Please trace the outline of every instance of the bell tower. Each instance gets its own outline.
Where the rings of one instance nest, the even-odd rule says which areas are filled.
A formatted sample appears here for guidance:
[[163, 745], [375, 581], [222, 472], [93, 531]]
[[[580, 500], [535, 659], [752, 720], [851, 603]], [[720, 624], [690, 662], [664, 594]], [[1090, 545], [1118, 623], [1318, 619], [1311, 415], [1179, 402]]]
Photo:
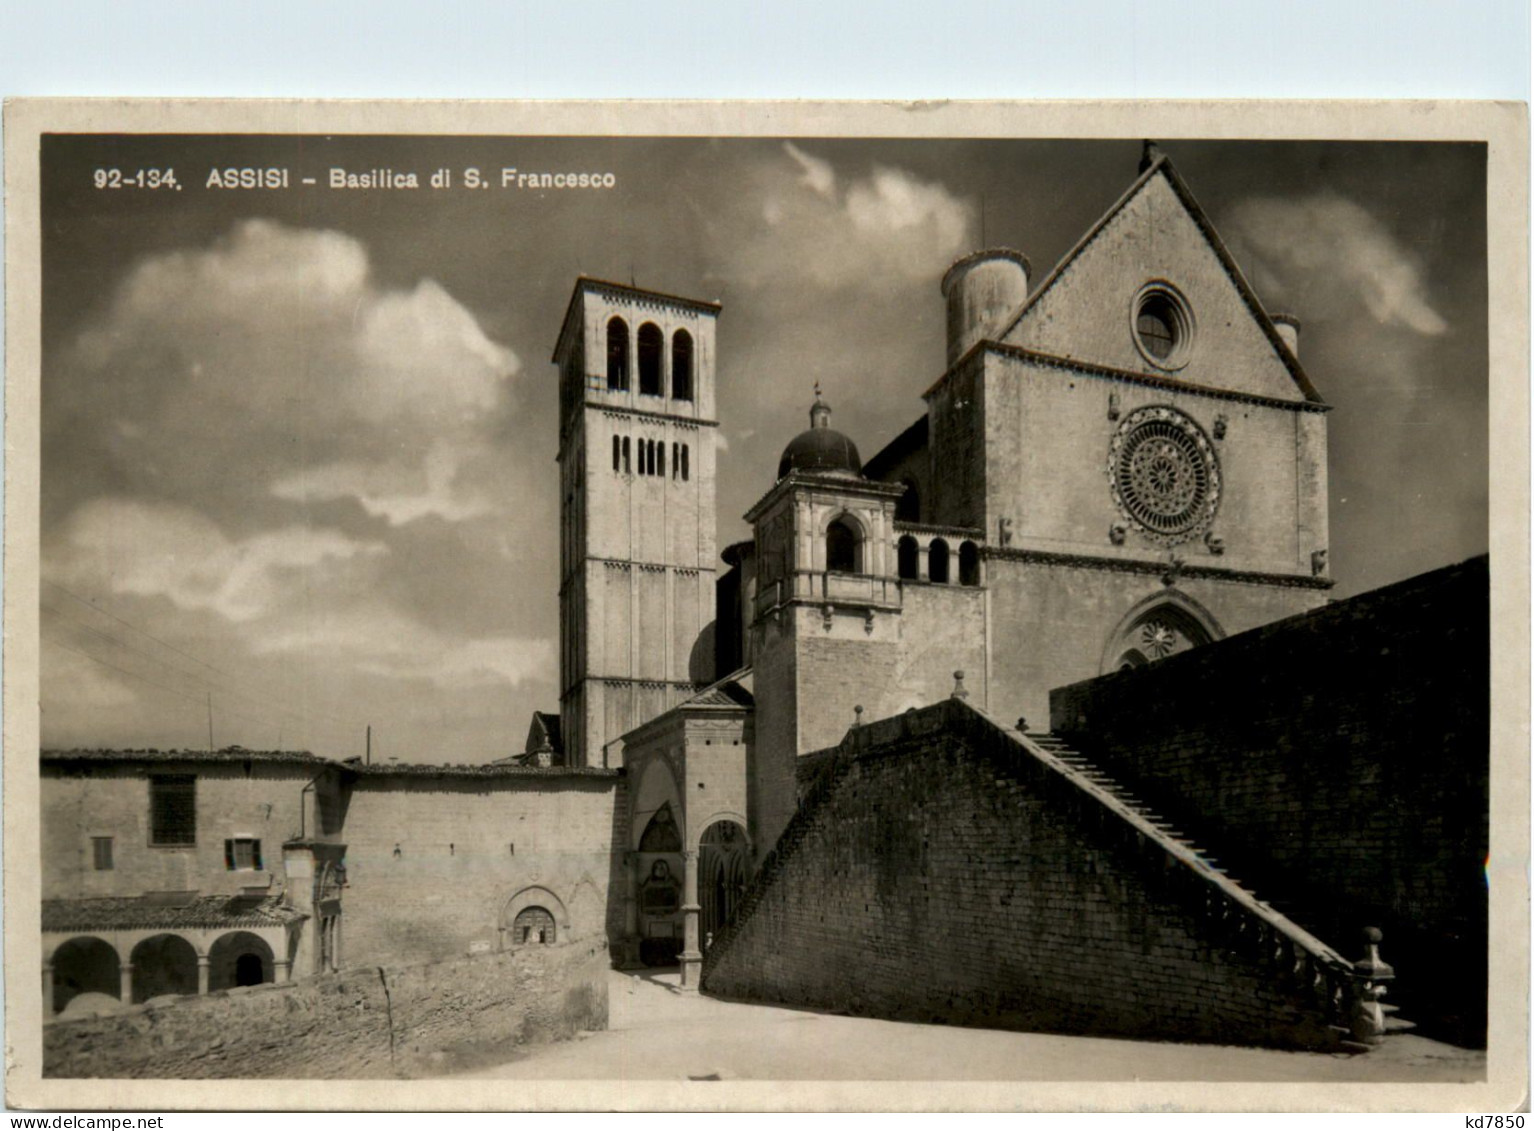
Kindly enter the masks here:
[[561, 489], [561, 719], [567, 765], [619, 765], [615, 739], [677, 703], [713, 678], [713, 646], [702, 634], [713, 619], [715, 579], [715, 327], [720, 305], [583, 277], [576, 282], [554, 353], [560, 384], [559, 460]]

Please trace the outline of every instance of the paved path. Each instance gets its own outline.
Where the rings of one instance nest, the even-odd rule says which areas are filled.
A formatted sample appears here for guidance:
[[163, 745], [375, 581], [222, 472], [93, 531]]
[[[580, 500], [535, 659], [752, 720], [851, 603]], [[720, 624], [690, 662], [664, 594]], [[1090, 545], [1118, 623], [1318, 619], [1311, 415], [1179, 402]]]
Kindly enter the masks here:
[[610, 975], [610, 1029], [569, 1042], [533, 1049], [510, 1062], [462, 1074], [469, 1078], [681, 1080], [891, 1080], [1148, 1081], [1461, 1082], [1484, 1078], [1486, 1056], [1407, 1034], [1393, 1035], [1382, 1048], [1361, 1056], [1321, 1054], [1034, 1034], [874, 1020], [768, 1006], [726, 1002], [680, 991], [675, 971]]

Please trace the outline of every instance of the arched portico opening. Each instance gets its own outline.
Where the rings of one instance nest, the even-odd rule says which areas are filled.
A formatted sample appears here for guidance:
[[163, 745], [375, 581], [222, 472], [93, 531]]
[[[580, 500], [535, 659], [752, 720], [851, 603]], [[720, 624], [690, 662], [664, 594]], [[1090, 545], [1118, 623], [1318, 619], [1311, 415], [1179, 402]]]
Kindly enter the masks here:
[[266, 941], [254, 934], [244, 931], [233, 931], [219, 937], [209, 949], [209, 989], [214, 991], [243, 986], [257, 985], [275, 981], [274, 955]]
[[743, 896], [749, 876], [750, 848], [744, 823], [732, 818], [717, 819], [707, 827], [700, 838], [698, 867], [701, 940], [702, 949], [706, 951], [711, 942], [733, 918]]
[[117, 998], [121, 991], [119, 955], [110, 944], [99, 938], [86, 936], [67, 940], [55, 949], [52, 957], [53, 1009], [55, 1013], [62, 1011], [73, 998], [84, 993], [95, 993]]
[[159, 934], [143, 940], [134, 947], [130, 957], [132, 968], [132, 1003], [137, 1004], [164, 995], [192, 995], [198, 992], [198, 955], [192, 944], [182, 937], [171, 934]]

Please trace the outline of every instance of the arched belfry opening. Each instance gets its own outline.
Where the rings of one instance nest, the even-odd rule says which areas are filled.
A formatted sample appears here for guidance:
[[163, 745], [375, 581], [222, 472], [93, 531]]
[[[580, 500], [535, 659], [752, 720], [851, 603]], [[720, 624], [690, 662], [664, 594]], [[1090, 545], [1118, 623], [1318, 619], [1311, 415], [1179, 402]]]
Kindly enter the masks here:
[[678, 329], [672, 338], [672, 399], [690, 401], [694, 398], [693, 389], [693, 341], [691, 336], [685, 329]]
[[826, 569], [831, 572], [854, 573], [861, 572], [861, 540], [857, 531], [850, 521], [843, 517], [835, 519], [828, 525], [826, 535]]
[[620, 317], [614, 317], [608, 321], [606, 328], [607, 372], [607, 389], [614, 391], [627, 391], [629, 387], [629, 335], [627, 323]]
[[644, 395], [663, 396], [662, 367], [664, 344], [664, 334], [654, 323], [646, 322], [639, 328], [638, 339], [639, 392]]

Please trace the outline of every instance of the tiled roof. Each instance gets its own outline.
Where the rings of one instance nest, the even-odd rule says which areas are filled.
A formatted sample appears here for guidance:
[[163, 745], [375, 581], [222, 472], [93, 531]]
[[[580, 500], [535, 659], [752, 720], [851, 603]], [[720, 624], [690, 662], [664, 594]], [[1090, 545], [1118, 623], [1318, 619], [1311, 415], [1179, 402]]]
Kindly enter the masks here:
[[347, 763], [344, 768], [350, 772], [362, 777], [465, 777], [474, 778], [585, 777], [608, 778], [617, 777], [621, 771], [601, 767], [533, 766], [502, 762], [480, 764], [441, 764], [395, 763], [377, 764]]
[[221, 763], [257, 762], [274, 764], [333, 765], [337, 763], [305, 751], [264, 751], [248, 750], [241, 747], [227, 747], [216, 751], [202, 750], [114, 749], [110, 750], [96, 749], [41, 750], [42, 761], [69, 762], [82, 761], [132, 763], [149, 762], [168, 763], [206, 762]]
[[207, 895], [197, 896], [178, 906], [161, 905], [141, 897], [126, 897], [44, 900], [42, 904], [42, 929], [46, 931], [93, 931], [117, 929], [180, 929], [258, 927], [280, 926], [305, 919], [305, 915], [282, 903], [280, 895], [269, 895], [255, 899], [239, 896]]
[[699, 692], [682, 703], [681, 707], [710, 706], [733, 707], [754, 707], [754, 697], [737, 683], [731, 680], [714, 685]]

